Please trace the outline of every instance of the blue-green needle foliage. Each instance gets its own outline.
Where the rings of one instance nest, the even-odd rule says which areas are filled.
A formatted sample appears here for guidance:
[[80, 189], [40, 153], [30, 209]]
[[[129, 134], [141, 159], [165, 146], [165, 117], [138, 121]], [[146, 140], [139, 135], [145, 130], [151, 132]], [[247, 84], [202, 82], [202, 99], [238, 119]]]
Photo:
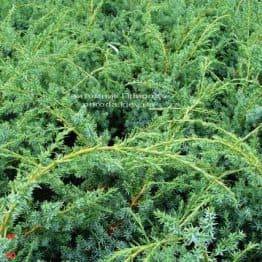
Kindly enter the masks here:
[[[0, 262], [10, 260], [9, 251], [15, 254], [13, 261], [146, 261], [150, 262], [241, 261], [259, 261], [261, 257], [262, 216], [261, 209], [262, 141], [261, 137], [262, 117], [262, 43], [262, 17], [261, 0], [116, 0], [46, 0], [0, 0]], [[135, 101], [136, 106], [90, 106], [90, 103], [102, 101], [118, 103]], [[9, 233], [16, 234], [14, 239], [7, 238]]]

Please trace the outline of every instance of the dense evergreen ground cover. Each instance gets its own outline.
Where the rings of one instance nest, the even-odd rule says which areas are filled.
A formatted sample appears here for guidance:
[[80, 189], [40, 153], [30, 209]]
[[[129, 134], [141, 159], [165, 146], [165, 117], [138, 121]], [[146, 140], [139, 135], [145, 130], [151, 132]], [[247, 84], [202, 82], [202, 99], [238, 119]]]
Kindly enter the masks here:
[[0, 0], [0, 261], [156, 261], [261, 261], [262, 214], [261, 210], [262, 96], [261, 2], [257, 0], [169, 0], [162, 1], [144, 0], [47, 0]]

